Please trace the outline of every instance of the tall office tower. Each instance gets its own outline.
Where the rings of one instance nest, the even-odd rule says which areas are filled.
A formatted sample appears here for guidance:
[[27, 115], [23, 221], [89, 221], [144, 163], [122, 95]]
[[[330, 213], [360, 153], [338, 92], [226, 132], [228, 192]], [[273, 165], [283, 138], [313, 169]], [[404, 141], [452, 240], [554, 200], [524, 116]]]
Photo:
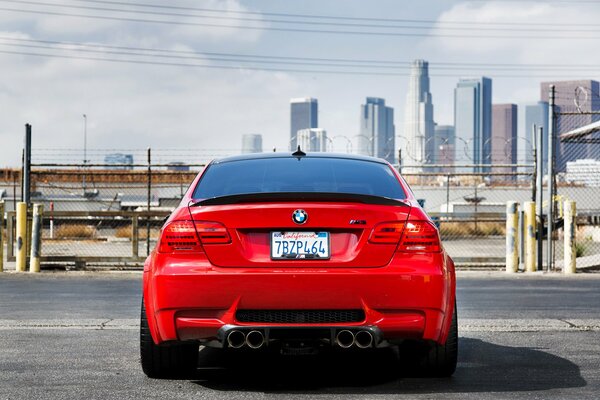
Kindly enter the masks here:
[[[455, 133], [454, 126], [450, 125], [439, 125], [435, 124], [433, 139], [427, 142], [427, 148], [426, 150], [428, 154], [432, 154], [431, 163], [436, 164], [453, 164], [455, 157]], [[441, 167], [434, 170], [428, 170], [428, 172], [452, 172], [452, 167]]]
[[548, 136], [549, 106], [548, 102], [540, 101], [535, 104], [524, 105], [524, 118], [520, 117], [521, 123], [518, 141], [518, 163], [529, 164], [534, 163], [533, 150], [537, 144], [537, 131], [535, 136], [533, 130], [534, 124], [537, 130], [541, 127], [543, 131], [543, 172], [547, 173], [548, 141]]
[[561, 134], [600, 120], [600, 114], [585, 114], [600, 111], [600, 82], [593, 80], [573, 80], [569, 81], [541, 82], [540, 87], [540, 101], [549, 101], [549, 85], [555, 85], [556, 92], [555, 103], [557, 112], [563, 112], [580, 113], [577, 115], [563, 116], [557, 119], [557, 125], [554, 139], [556, 144], [555, 148], [556, 155], [555, 160], [556, 172], [565, 172], [567, 162], [579, 159], [600, 159], [600, 146], [596, 143], [561, 143], [558, 138]]
[[318, 103], [317, 99], [306, 97], [308, 98], [293, 98], [290, 100], [291, 110], [291, 120], [290, 143], [290, 148], [293, 152], [297, 147], [297, 134], [299, 130], [304, 129], [318, 128]]
[[[517, 104], [494, 104], [492, 107], [492, 129], [491, 152], [491, 160], [492, 164], [517, 164]], [[505, 167], [496, 169], [492, 172], [505, 172], [507, 173], [516, 172], [516, 168]], [[508, 176], [499, 176], [497, 180], [513, 180], [514, 176], [506, 175]]]
[[[485, 77], [473, 79], [461, 79], [458, 83], [454, 93], [455, 99], [454, 110], [456, 143], [455, 160], [457, 164], [491, 164], [491, 158], [492, 101], [492, 80]], [[489, 170], [489, 168], [473, 167], [472, 172], [481, 172]]]
[[262, 153], [262, 134], [243, 134], [242, 139], [242, 154], [251, 153]]
[[318, 152], [323, 152], [327, 151], [327, 134], [324, 129], [316, 128], [311, 129], [303, 129], [298, 131], [297, 138], [297, 144], [300, 145], [303, 151]]
[[361, 105], [360, 130], [358, 145], [358, 153], [364, 155], [375, 156], [386, 160], [392, 164], [395, 159], [395, 137], [394, 114], [394, 109], [385, 105], [385, 100], [381, 98], [367, 97], [366, 104]]
[[417, 172], [422, 171], [421, 165], [431, 163], [433, 155], [426, 152], [427, 143], [432, 140], [434, 133], [434, 123], [432, 98], [429, 87], [428, 62], [421, 60], [415, 60], [412, 64], [407, 95], [406, 100], [404, 122], [404, 129], [402, 136], [407, 140], [399, 147], [402, 152], [403, 164], [415, 165], [415, 168], [403, 168], [404, 171]]

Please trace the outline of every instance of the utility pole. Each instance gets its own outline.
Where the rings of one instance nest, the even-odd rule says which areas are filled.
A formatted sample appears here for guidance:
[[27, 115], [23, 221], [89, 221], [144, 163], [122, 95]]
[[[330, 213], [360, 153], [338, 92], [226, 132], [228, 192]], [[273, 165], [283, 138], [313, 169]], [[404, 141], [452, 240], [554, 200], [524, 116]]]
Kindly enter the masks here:
[[556, 118], [555, 103], [555, 86], [550, 84], [549, 103], [549, 123], [548, 146], [548, 186], [548, 201], [547, 224], [547, 235], [548, 239], [547, 254], [547, 271], [552, 270], [553, 264], [553, 249], [552, 244], [553, 222], [554, 194], [554, 142]]
[[[537, 231], [537, 270], [539, 271], [543, 270], [543, 226], [544, 228], [543, 205], [543, 155], [544, 151], [543, 146], [543, 127], [538, 127], [536, 134], [536, 147], [537, 149], [536, 154], [537, 158], [536, 163], [536, 191], [537, 195], [535, 200], [536, 204], [536, 224], [538, 228]], [[536, 130], [535, 124], [533, 129]], [[550, 241], [546, 242], [550, 244]]]

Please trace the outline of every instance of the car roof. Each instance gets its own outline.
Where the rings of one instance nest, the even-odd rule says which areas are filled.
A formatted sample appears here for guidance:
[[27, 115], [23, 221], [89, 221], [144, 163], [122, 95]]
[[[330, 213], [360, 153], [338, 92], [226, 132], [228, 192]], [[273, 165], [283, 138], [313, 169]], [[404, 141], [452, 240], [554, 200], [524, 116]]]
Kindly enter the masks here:
[[322, 152], [308, 152], [303, 155], [294, 155], [294, 153], [288, 152], [266, 152], [264, 153], [255, 153], [232, 156], [213, 160], [211, 164], [216, 164], [239, 161], [264, 159], [285, 158], [331, 158], [352, 160], [374, 162], [382, 164], [387, 164], [387, 161], [374, 157], [350, 154]]

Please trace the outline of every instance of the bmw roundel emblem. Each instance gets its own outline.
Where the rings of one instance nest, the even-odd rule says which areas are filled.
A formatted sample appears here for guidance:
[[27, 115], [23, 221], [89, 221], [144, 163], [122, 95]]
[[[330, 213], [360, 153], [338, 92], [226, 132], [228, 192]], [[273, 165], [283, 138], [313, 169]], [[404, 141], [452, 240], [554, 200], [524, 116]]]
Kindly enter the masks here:
[[293, 221], [298, 224], [304, 224], [308, 219], [308, 215], [305, 211], [301, 209], [298, 209], [293, 212], [292, 217]]

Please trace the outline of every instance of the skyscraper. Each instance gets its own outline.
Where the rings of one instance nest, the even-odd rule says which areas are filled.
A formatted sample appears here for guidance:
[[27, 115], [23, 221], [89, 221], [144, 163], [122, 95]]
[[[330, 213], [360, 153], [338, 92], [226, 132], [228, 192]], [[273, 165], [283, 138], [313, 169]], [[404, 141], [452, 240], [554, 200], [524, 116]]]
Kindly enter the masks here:
[[385, 159], [389, 162], [393, 163], [395, 159], [394, 149], [395, 149], [394, 109], [385, 105], [385, 100], [381, 98], [367, 97], [366, 104], [361, 105], [360, 130], [358, 145], [358, 154], [369, 155]]
[[[492, 119], [491, 160], [492, 164], [515, 164], [517, 161], [517, 104], [494, 104], [492, 107]], [[498, 168], [492, 172], [516, 172], [515, 168]], [[500, 176], [498, 180], [512, 180], [514, 176]]]
[[401, 135], [406, 139], [406, 143], [401, 144], [402, 156], [405, 164], [415, 165], [415, 168], [405, 169], [414, 172], [422, 171], [418, 166], [431, 162], [433, 155], [426, 152], [427, 144], [433, 138], [434, 132], [434, 123], [432, 98], [429, 87], [428, 62], [421, 60], [415, 60], [412, 64], [406, 101], [405, 109], [404, 130]]
[[262, 134], [244, 134], [242, 137], [242, 154], [251, 153], [262, 153]]
[[316, 128], [311, 129], [303, 129], [298, 131], [297, 138], [297, 144], [300, 145], [303, 151], [319, 152], [323, 152], [327, 151], [327, 134], [324, 129]]
[[535, 125], [537, 129], [543, 128], [543, 168], [544, 174], [547, 170], [548, 144], [548, 138], [549, 104], [543, 100], [535, 104], [525, 105], [524, 112], [524, 125], [521, 127], [522, 131], [519, 140], [518, 159], [519, 163], [525, 163], [530, 164], [534, 163], [533, 154], [533, 148], [537, 145], [536, 138], [537, 133], [533, 136], [533, 126]]
[[[435, 124], [434, 135], [432, 140], [427, 141], [426, 152], [432, 155], [430, 159], [432, 164], [453, 164], [455, 157], [455, 133], [454, 126], [450, 125], [439, 125]], [[437, 171], [449, 172], [453, 169], [450, 166], [445, 168], [436, 168]], [[433, 172], [435, 171], [429, 170], [427, 172]]]
[[[461, 164], [490, 164], [491, 160], [492, 98], [492, 81], [487, 77], [472, 79], [460, 79], [454, 92], [455, 100], [454, 108], [456, 145], [455, 149], [456, 163]], [[473, 171], [478, 172], [485, 171], [485, 168], [474, 167]]]
[[547, 101], [549, 97], [549, 85], [555, 85], [556, 95], [555, 100], [556, 112], [580, 113], [576, 115], [558, 118], [555, 135], [556, 153], [555, 163], [557, 172], [565, 171], [567, 162], [579, 159], [600, 159], [600, 146], [596, 143], [561, 143], [558, 138], [560, 134], [600, 120], [600, 114], [590, 114], [600, 111], [600, 82], [593, 80], [573, 80], [569, 81], [543, 82], [540, 85], [540, 101]]
[[291, 113], [290, 150], [295, 150], [297, 146], [297, 132], [302, 129], [318, 128], [318, 104], [317, 99], [306, 97], [308, 98], [294, 98], [290, 99]]

